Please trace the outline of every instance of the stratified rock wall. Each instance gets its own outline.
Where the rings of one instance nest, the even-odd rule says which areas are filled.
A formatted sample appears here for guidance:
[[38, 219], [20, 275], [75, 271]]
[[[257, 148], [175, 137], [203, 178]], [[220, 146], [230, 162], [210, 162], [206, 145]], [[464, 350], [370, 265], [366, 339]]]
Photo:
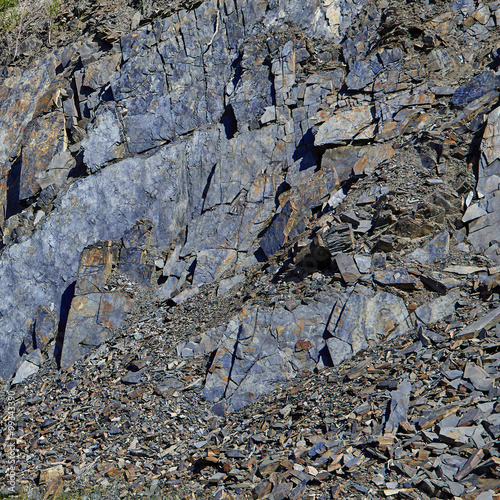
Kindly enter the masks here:
[[[257, 237], [275, 210], [274, 196], [283, 179], [282, 169], [293, 163], [295, 148], [303, 136], [300, 128], [284, 141], [285, 126], [276, 124], [276, 100], [282, 105], [295, 81], [296, 66], [293, 31], [285, 43], [265, 37], [287, 22], [309, 34], [339, 43], [350, 19], [362, 5], [340, 2], [324, 7], [319, 1], [306, 7], [298, 1], [269, 6], [266, 2], [229, 2], [221, 6], [214, 2], [205, 2], [195, 10], [185, 11], [126, 36], [104, 54], [95, 43], [84, 42], [45, 59], [37, 69], [16, 73], [3, 83], [1, 158], [4, 188], [2, 192], [5, 219], [17, 213], [32, 200], [62, 189], [50, 214], [44, 214], [31, 237], [3, 238], [14, 243], [4, 250], [0, 264], [0, 287], [11, 291], [0, 299], [0, 374], [5, 378], [13, 372], [18, 360], [15, 353], [38, 306], [49, 305], [59, 314], [63, 292], [75, 282], [81, 250], [101, 240], [117, 240], [140, 219], [147, 217], [154, 223], [154, 244], [165, 249], [182, 228], [189, 225], [188, 238], [180, 256], [188, 260], [198, 257], [195, 285], [213, 281], [231, 265], [255, 262], [252, 253], [258, 248]], [[78, 139], [82, 138], [80, 155], [90, 175], [65, 188], [69, 181], [39, 182], [50, 172], [49, 161], [67, 150], [66, 129], [77, 146], [69, 149], [78, 158]], [[310, 57], [302, 41], [298, 50], [303, 58]], [[255, 130], [266, 113], [269, 126]], [[67, 175], [70, 169], [65, 163], [58, 170]], [[136, 155], [150, 150], [148, 157]]]

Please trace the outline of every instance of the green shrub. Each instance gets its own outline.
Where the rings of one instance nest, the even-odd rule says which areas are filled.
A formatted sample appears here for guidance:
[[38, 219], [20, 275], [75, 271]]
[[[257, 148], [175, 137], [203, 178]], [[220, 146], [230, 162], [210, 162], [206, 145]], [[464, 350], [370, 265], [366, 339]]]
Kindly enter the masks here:
[[[10, 7], [0, 8], [0, 32], [4, 33], [11, 32], [18, 23], [20, 21], [21, 15], [18, 10], [14, 8], [16, 5], [11, 5]], [[2, 7], [7, 4], [10, 0], [0, 0]]]
[[3, 13], [9, 9], [18, 5], [16, 0], [0, 0], [0, 13]]

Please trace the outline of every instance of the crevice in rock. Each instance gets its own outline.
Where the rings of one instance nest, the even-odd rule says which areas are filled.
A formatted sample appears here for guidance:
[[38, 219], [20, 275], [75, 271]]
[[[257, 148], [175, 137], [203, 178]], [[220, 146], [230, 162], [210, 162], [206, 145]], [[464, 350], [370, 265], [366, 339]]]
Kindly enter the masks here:
[[236, 87], [241, 79], [241, 78], [243, 71], [242, 62], [243, 56], [243, 52], [244, 51], [240, 50], [237, 58], [233, 61], [232, 66], [234, 70], [234, 74], [232, 80], [233, 87], [236, 88]]
[[13, 163], [9, 171], [7, 178], [7, 202], [5, 220], [16, 214], [21, 212], [23, 208], [20, 203], [19, 194], [20, 196], [20, 179], [22, 163], [22, 153]]
[[56, 361], [58, 369], [60, 369], [61, 363], [62, 345], [63, 347], [66, 330], [66, 326], [72, 301], [75, 295], [76, 280], [66, 288], [61, 297], [58, 332], [56, 337], [55, 344], [54, 357]]
[[276, 97], [275, 80], [275, 76], [272, 71], [272, 60], [270, 56], [267, 56], [263, 64], [268, 67], [269, 72], [268, 74], [268, 78], [270, 82], [270, 84], [271, 104], [276, 107]]
[[216, 163], [212, 168], [208, 176], [202, 195], [203, 202], [202, 211], [202, 215], [205, 211], [205, 204], [206, 200], [211, 184], [215, 171], [217, 167]]

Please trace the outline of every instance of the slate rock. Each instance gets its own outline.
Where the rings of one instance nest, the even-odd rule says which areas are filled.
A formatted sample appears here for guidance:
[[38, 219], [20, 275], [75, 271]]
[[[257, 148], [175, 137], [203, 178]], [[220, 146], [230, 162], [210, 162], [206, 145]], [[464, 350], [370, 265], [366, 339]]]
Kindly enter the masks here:
[[73, 365], [75, 361], [87, 355], [90, 351], [90, 346], [98, 346], [103, 342], [105, 337], [103, 328], [95, 322], [99, 312], [101, 296], [100, 292], [73, 297], [64, 336], [60, 365], [63, 370], [68, 369]]
[[58, 110], [48, 115], [45, 115], [36, 119], [29, 123], [24, 133], [25, 134], [24, 145], [22, 153], [19, 193], [19, 200], [27, 199], [35, 195], [40, 188], [37, 177], [43, 175], [54, 156], [63, 151], [66, 142], [64, 116]]
[[145, 369], [142, 369], [138, 371], [131, 371], [127, 372], [127, 374], [121, 378], [121, 382], [128, 385], [131, 385], [140, 383], [145, 375]]
[[102, 107], [96, 119], [92, 124], [87, 135], [80, 145], [84, 151], [83, 157], [89, 173], [94, 173], [104, 166], [110, 161], [125, 157], [125, 148], [124, 141], [116, 109], [113, 104], [109, 104]]
[[462, 219], [462, 222], [466, 223], [476, 219], [483, 216], [487, 214], [487, 212], [476, 203], [469, 206], [466, 211]]
[[226, 294], [234, 287], [245, 280], [245, 276], [243, 275], [237, 275], [233, 277], [221, 280], [218, 287], [217, 292], [217, 296], [222, 296]]
[[489, 391], [493, 384], [493, 380], [485, 370], [472, 362], [467, 362], [464, 373], [464, 378], [468, 379], [474, 386], [477, 390], [486, 392]]
[[371, 342], [375, 342], [382, 337], [399, 335], [407, 331], [409, 327], [408, 312], [402, 299], [386, 292], [375, 293], [363, 287], [358, 287], [358, 292], [350, 295], [346, 301], [340, 301], [334, 309], [328, 324], [328, 330], [332, 336], [327, 342], [328, 347], [332, 361], [336, 365], [355, 354], [362, 349], [366, 349]]
[[361, 275], [356, 265], [355, 261], [353, 257], [346, 254], [340, 253], [335, 256], [335, 261], [343, 278], [346, 283], [353, 283], [357, 281], [361, 276]]
[[185, 385], [184, 383], [174, 377], [168, 377], [155, 387], [155, 393], [160, 395], [165, 396], [172, 393], [177, 389], [183, 388]]
[[500, 87], [500, 75], [495, 74], [492, 70], [488, 70], [474, 77], [464, 86], [456, 89], [451, 99], [452, 104], [462, 107], [474, 100], [499, 87]]
[[58, 330], [58, 319], [52, 310], [46, 306], [40, 306], [37, 310], [34, 319], [33, 331], [35, 347], [43, 351], [47, 344], [56, 337]]
[[461, 330], [458, 336], [462, 338], [469, 338], [474, 336], [479, 333], [479, 331], [483, 329], [488, 330], [500, 322], [500, 307], [497, 307], [482, 316], [477, 320], [465, 327]]
[[449, 233], [446, 231], [441, 233], [430, 241], [429, 243], [411, 253], [409, 256], [416, 260], [423, 265], [441, 260], [449, 253], [450, 238]]
[[409, 399], [412, 388], [410, 381], [404, 381], [398, 386], [397, 390], [391, 392], [391, 401], [389, 413], [384, 423], [385, 432], [389, 434], [394, 434], [397, 432], [400, 422], [406, 422], [408, 418]]
[[[227, 401], [228, 410], [233, 411], [249, 404], [257, 397], [273, 389], [277, 383], [290, 380], [303, 370], [311, 370], [324, 364], [322, 350], [325, 346], [323, 335], [332, 306], [332, 298], [325, 296], [319, 297], [309, 305], [300, 305], [291, 312], [279, 306], [273, 312], [257, 307], [242, 313], [241, 318], [237, 316], [233, 318], [220, 339], [205, 382], [204, 395], [209, 401], [216, 402], [224, 396]], [[306, 350], [296, 350], [296, 345], [299, 340], [310, 341], [311, 347]], [[221, 335], [216, 331], [212, 332], [216, 335]]]
[[414, 289], [417, 285], [417, 279], [410, 275], [406, 269], [398, 269], [396, 270], [388, 270], [376, 271], [373, 275], [374, 281], [379, 284], [385, 286], [393, 286], [398, 288], [407, 289]]
[[418, 307], [415, 311], [415, 315], [418, 320], [426, 325], [431, 325], [448, 316], [455, 312], [457, 302], [460, 298], [460, 294], [452, 292], [444, 296], [439, 297], [426, 304]]
[[12, 385], [18, 384], [22, 382], [32, 375], [37, 373], [39, 370], [43, 360], [40, 350], [36, 349], [23, 361], [16, 372], [15, 376], [12, 381]]
[[360, 106], [348, 110], [344, 110], [335, 115], [319, 127], [318, 131], [315, 137], [315, 145], [319, 146], [329, 144], [341, 144], [345, 141], [364, 133], [373, 136], [373, 132], [369, 133], [370, 129], [369, 127], [373, 122], [373, 112], [371, 106]]

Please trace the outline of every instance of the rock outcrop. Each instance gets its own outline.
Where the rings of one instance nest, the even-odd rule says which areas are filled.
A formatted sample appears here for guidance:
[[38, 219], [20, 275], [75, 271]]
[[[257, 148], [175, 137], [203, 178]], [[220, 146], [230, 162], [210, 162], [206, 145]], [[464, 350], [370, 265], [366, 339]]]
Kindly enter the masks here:
[[[471, 390], [493, 400], [497, 392], [495, 362], [484, 372], [470, 360], [458, 364], [462, 374], [451, 374], [452, 352], [487, 339], [488, 352], [496, 357], [500, 269], [500, 36], [500, 4], [460, 0], [445, 4], [417, 2], [405, 6], [385, 1], [206, 1], [143, 24], [127, 34], [83, 40], [53, 52], [29, 69], [9, 68], [0, 86], [0, 217], [3, 244], [0, 255], [0, 313], [0, 378], [16, 390], [41, 377], [83, 375], [94, 363], [134, 399], [151, 387], [151, 399], [194, 390], [193, 401], [220, 418], [261, 402], [263, 396], [293, 381], [330, 370], [365, 352], [377, 352], [377, 366], [358, 364], [359, 373], [375, 374], [386, 369], [380, 349], [416, 335], [398, 354], [415, 357], [415, 369], [437, 356], [451, 399]], [[371, 453], [380, 458], [380, 446], [392, 446], [399, 434], [427, 430], [427, 412], [407, 421], [422, 388], [413, 376], [397, 373], [385, 416], [373, 411], [373, 434], [381, 439]], [[310, 479], [297, 474], [304, 489], [284, 486], [260, 463], [262, 483], [252, 486], [255, 498], [301, 498]], [[426, 440], [465, 445], [471, 437], [456, 419], [425, 435]], [[454, 467], [445, 495], [460, 496], [461, 481], [476, 467], [453, 461], [439, 467]], [[489, 435], [491, 458], [498, 443], [495, 416], [473, 431], [476, 448]], [[173, 366], [192, 366], [198, 378], [186, 387], [173, 372]], [[315, 440], [308, 456], [330, 460], [330, 441]], [[141, 343], [144, 336], [163, 353], [160, 340], [167, 331], [169, 353], [161, 358]], [[358, 464], [351, 451], [342, 451], [345, 471]], [[118, 348], [127, 362], [107, 368]], [[436, 491], [421, 478], [419, 491]], [[360, 444], [355, 427], [351, 443]], [[369, 415], [363, 406], [355, 415]], [[391, 460], [401, 452], [391, 448]], [[467, 407], [475, 404], [473, 391]]]

